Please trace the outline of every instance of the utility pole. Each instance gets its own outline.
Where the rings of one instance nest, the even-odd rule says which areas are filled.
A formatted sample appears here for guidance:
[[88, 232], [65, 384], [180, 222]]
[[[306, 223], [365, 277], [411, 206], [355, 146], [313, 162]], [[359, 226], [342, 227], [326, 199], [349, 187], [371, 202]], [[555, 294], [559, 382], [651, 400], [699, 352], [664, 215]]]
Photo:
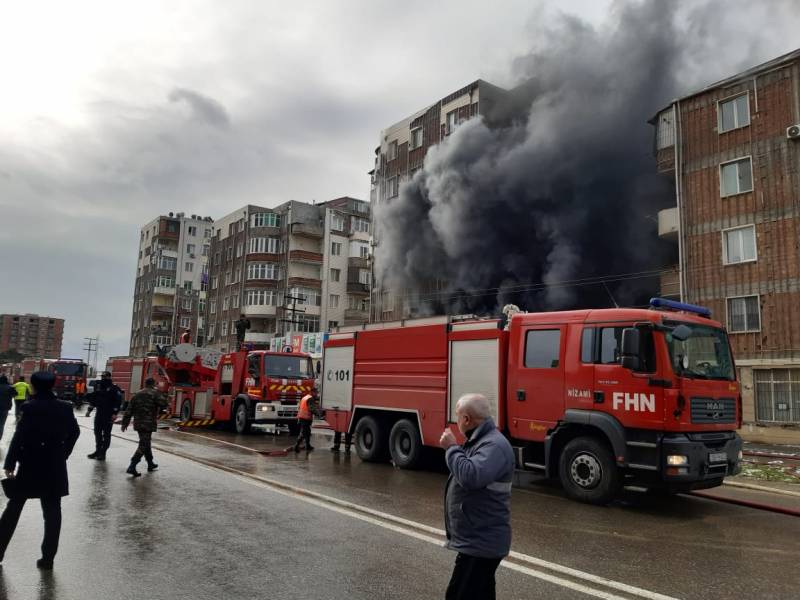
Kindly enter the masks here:
[[95, 352], [95, 356], [96, 358], [97, 347], [99, 336], [95, 337], [84, 337], [84, 345], [83, 350], [87, 351], [87, 366], [92, 365], [91, 358], [92, 352]]
[[300, 323], [295, 316], [299, 313], [305, 313], [305, 309], [297, 309], [297, 302], [305, 302], [306, 298], [305, 296], [288, 296], [284, 296], [286, 301], [292, 300], [291, 308], [285, 305], [284, 310], [291, 313], [291, 319], [281, 319], [281, 321], [289, 325], [289, 326], [285, 332], [287, 339], [292, 330], [292, 325], [297, 325]]

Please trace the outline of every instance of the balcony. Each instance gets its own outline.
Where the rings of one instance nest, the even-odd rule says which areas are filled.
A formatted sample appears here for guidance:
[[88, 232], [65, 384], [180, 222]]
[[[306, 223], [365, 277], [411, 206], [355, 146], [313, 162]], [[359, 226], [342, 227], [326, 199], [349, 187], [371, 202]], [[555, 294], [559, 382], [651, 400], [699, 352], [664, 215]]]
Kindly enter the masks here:
[[288, 282], [288, 287], [304, 287], [321, 288], [322, 283], [320, 279], [313, 278], [299, 277], [289, 277]]
[[347, 284], [347, 292], [350, 294], [355, 294], [368, 295], [370, 292], [369, 285], [364, 283], [348, 281]]
[[171, 317], [174, 312], [174, 307], [169, 305], [154, 305], [152, 308], [152, 312], [154, 316], [167, 316]]
[[679, 227], [679, 216], [677, 206], [659, 211], [658, 216], [658, 233], [660, 238], [671, 241], [677, 242]]
[[175, 296], [176, 291], [174, 287], [159, 286], [155, 286], [153, 289], [153, 293], [156, 294]]
[[369, 312], [365, 310], [364, 311], [357, 309], [346, 309], [344, 315], [345, 325], [349, 325], [361, 323], [369, 321]]
[[660, 278], [660, 296], [666, 298], [678, 300], [680, 299], [680, 272], [677, 266], [675, 266], [670, 269], [662, 272]]
[[175, 250], [164, 248], [160, 248], [161, 257], [168, 258], [173, 258], [177, 259], [178, 258], [178, 254], [177, 250]]
[[320, 239], [324, 237], [324, 231], [320, 224], [304, 223], [295, 223], [290, 226], [290, 231], [292, 235], [302, 236], [314, 239]]
[[360, 257], [350, 257], [348, 260], [348, 268], [366, 269], [370, 269], [369, 263], [369, 259]]
[[251, 332], [245, 332], [245, 342], [256, 343], [262, 343], [260, 344], [269, 343], [274, 336], [274, 333]]
[[276, 315], [276, 307], [272, 305], [249, 305], [242, 307], [243, 314], [248, 317], [272, 317]]
[[321, 265], [323, 261], [323, 255], [320, 253], [301, 250], [291, 250], [289, 253], [289, 261], [299, 263], [318, 265]]

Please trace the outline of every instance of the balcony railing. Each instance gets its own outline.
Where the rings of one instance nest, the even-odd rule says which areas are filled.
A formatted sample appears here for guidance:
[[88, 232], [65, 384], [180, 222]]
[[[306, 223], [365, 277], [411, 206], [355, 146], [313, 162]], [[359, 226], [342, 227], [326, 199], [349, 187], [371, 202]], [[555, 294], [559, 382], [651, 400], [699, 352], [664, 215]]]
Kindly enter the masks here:
[[291, 250], [289, 253], [289, 260], [293, 262], [311, 264], [321, 264], [323, 261], [323, 255], [320, 253], [302, 250]]
[[154, 294], [170, 295], [175, 295], [176, 292], [174, 287], [160, 286], [156, 286], [152, 289]]
[[367, 310], [353, 309], [346, 309], [344, 315], [345, 320], [346, 324], [352, 324], [360, 322], [364, 322], [368, 321], [369, 317], [369, 313]]
[[296, 223], [291, 225], [291, 229], [290, 230], [293, 235], [303, 236], [318, 239], [322, 238], [324, 235], [321, 225], [308, 223]]
[[249, 317], [261, 317], [276, 316], [276, 307], [273, 305], [247, 305], [242, 308], [244, 314]]
[[367, 269], [369, 268], [369, 259], [360, 257], [350, 257], [348, 260], [348, 265], [350, 268]]
[[347, 286], [347, 292], [353, 294], [369, 294], [369, 285], [364, 283], [348, 281]]

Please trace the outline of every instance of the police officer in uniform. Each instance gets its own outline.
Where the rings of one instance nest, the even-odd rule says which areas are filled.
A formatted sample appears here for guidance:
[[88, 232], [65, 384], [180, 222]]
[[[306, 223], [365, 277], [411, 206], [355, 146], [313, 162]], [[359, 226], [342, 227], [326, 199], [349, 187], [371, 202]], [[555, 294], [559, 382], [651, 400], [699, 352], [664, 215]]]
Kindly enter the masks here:
[[133, 395], [129, 403], [122, 422], [122, 432], [126, 430], [133, 418], [134, 428], [139, 437], [139, 444], [133, 456], [126, 472], [135, 477], [142, 475], [135, 469], [143, 456], [146, 460], [150, 473], [159, 467], [153, 460], [151, 444], [152, 433], [157, 430], [157, 422], [160, 412], [167, 407], [168, 402], [165, 396], [155, 389], [156, 383], [153, 378], [148, 378], [145, 382], [145, 388]]
[[101, 380], [94, 391], [87, 395], [86, 398], [92, 408], [96, 409], [94, 424], [94, 430], [96, 446], [95, 451], [87, 456], [91, 459], [105, 460], [107, 451], [110, 445], [112, 426], [121, 406], [123, 394], [122, 390], [112, 382], [111, 373], [106, 371], [101, 374]]

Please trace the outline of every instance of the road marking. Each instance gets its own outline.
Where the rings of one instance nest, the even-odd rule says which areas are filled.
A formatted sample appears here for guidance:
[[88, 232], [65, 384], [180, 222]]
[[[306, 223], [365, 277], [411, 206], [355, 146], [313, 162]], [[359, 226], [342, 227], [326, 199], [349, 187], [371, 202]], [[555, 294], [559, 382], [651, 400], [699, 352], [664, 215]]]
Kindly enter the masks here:
[[[429, 543], [442, 547], [446, 531], [437, 528], [323, 494], [220, 464], [156, 445], [159, 450], [179, 457], [207, 469], [226, 472], [245, 482], [267, 488], [275, 492], [298, 499], [310, 504], [335, 512]], [[607, 600], [626, 600], [624, 597], [522, 565], [514, 561], [523, 562], [584, 581], [648, 600], [676, 600], [676, 598], [613, 580], [521, 553], [512, 551], [509, 556], [513, 561], [505, 559], [501, 566], [578, 592]], [[253, 451], [251, 448], [196, 434], [187, 434], [209, 439]], [[127, 441], [134, 441], [117, 434], [111, 434]], [[424, 533], [440, 536], [436, 538]]]

